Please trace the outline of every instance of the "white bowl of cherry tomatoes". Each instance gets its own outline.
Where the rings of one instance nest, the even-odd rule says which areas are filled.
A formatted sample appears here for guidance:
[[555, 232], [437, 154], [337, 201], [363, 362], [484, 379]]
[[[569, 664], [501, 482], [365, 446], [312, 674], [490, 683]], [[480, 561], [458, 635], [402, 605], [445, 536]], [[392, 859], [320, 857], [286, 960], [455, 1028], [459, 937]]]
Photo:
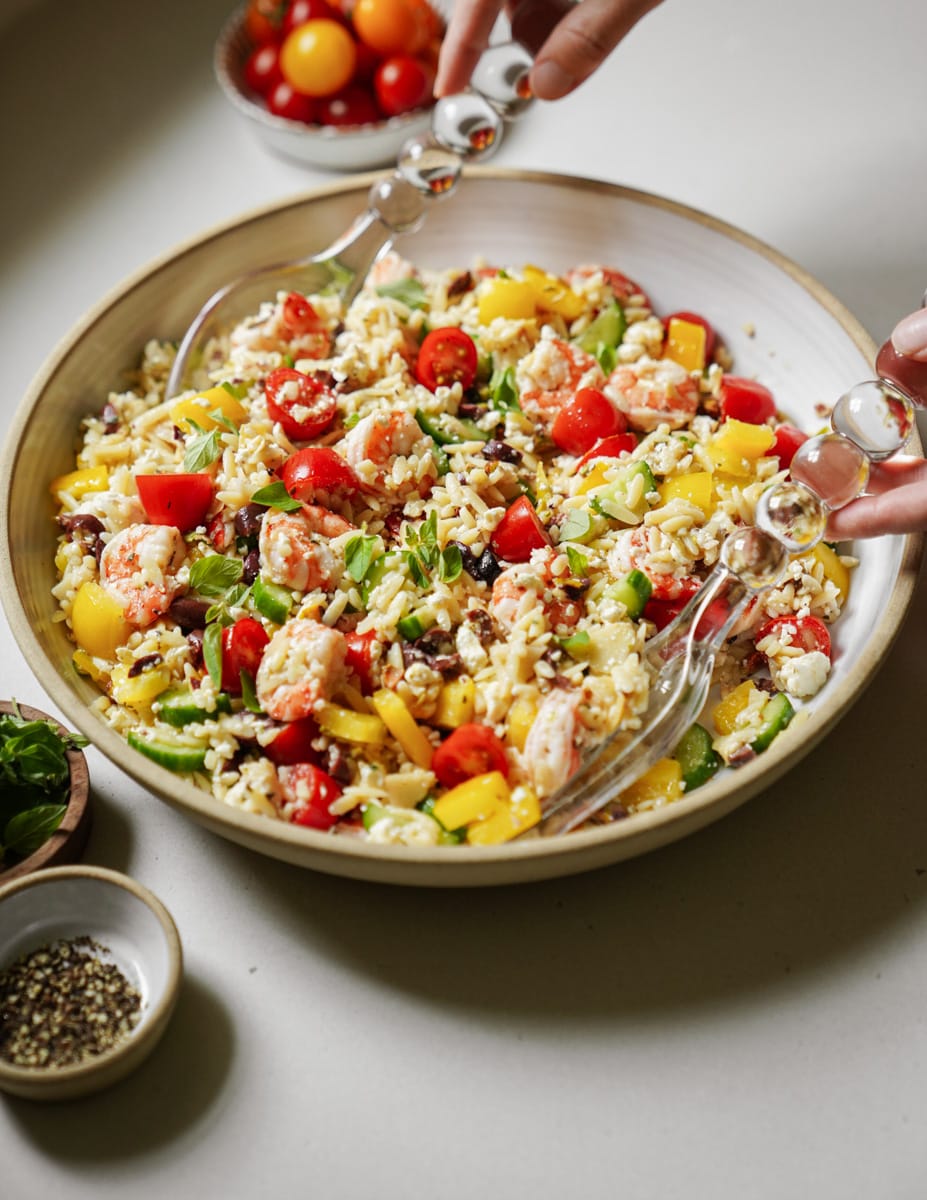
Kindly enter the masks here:
[[215, 46], [214, 65], [217, 78], [227, 98], [272, 151], [308, 165], [337, 170], [360, 170], [392, 164], [407, 139], [430, 128], [434, 75], [445, 22], [438, 7], [425, 0], [250, 0], [227, 21]]

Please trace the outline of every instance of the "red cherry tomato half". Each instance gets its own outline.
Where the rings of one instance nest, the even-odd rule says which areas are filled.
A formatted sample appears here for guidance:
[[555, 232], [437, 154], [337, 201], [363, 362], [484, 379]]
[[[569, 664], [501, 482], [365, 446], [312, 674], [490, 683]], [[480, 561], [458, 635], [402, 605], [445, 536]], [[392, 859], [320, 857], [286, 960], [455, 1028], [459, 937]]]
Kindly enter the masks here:
[[461, 329], [454, 327], [445, 327], [430, 331], [422, 341], [416, 364], [416, 378], [433, 392], [440, 386], [449, 387], [459, 382], [464, 390], [472, 386], [476, 378], [478, 366], [478, 353], [473, 339]]
[[292, 497], [305, 503], [311, 503], [322, 494], [330, 496], [342, 491], [357, 492], [360, 488], [359, 480], [345, 461], [332, 449], [325, 447], [307, 447], [296, 452], [287, 459], [282, 472], [282, 480], [287, 491]]
[[321, 102], [319, 106], [319, 120], [323, 124], [339, 127], [346, 127], [377, 123], [382, 120], [382, 115], [370, 91], [356, 82], [336, 95]]
[[716, 343], [716, 334], [710, 323], [703, 317], [698, 314], [687, 311], [677, 311], [667, 316], [664, 320], [664, 324], [668, 327], [670, 320], [677, 319], [692, 324], [701, 326], [705, 331], [705, 361], [711, 363]]
[[576, 466], [577, 470], [594, 459], [604, 457], [618, 457], [625, 452], [631, 453], [636, 448], [638, 443], [635, 435], [629, 432], [615, 434], [605, 438], [598, 442], [581, 457]]
[[213, 482], [211, 477], [204, 473], [161, 475], [136, 475], [135, 480], [140, 500], [150, 523], [160, 525], [173, 525], [182, 532], [187, 532], [203, 524], [206, 513], [213, 499]]
[[312, 745], [313, 740], [319, 736], [319, 727], [313, 717], [305, 717], [289, 723], [264, 747], [264, 753], [274, 764], [279, 766], [300, 763], [315, 763], [318, 756]]
[[291, 336], [319, 332], [324, 329], [324, 323], [306, 297], [299, 292], [289, 292], [283, 301], [282, 320]]
[[722, 419], [732, 418], [746, 423], [763, 424], [776, 414], [776, 406], [772, 392], [762, 384], [750, 379], [725, 375], [722, 381], [720, 392], [720, 408]]
[[476, 776], [497, 770], [508, 777], [508, 763], [503, 742], [486, 726], [474, 723], [467, 723], [457, 728], [435, 751], [432, 761], [432, 769], [439, 782], [446, 788], [452, 788]]
[[282, 21], [281, 31], [284, 37], [290, 33], [298, 26], [310, 20], [319, 19], [325, 19], [337, 21], [344, 24], [345, 19], [342, 13], [325, 0], [291, 0]]
[[806, 653], [817, 651], [831, 658], [832, 650], [830, 634], [825, 624], [818, 617], [807, 616], [781, 616], [772, 618], [761, 625], [757, 631], [755, 639], [757, 643], [772, 635], [785, 644], [799, 647]]
[[603, 439], [623, 433], [627, 430], [627, 422], [624, 416], [602, 391], [592, 387], [578, 389], [573, 398], [558, 411], [551, 430], [552, 439], [559, 448], [572, 455], [582, 455]]
[[316, 104], [312, 98], [297, 92], [282, 78], [266, 95], [266, 101], [269, 112], [277, 116], [306, 124], [316, 123]]
[[508, 509], [493, 534], [491, 540], [491, 547], [496, 556], [506, 561], [515, 563], [528, 561], [533, 550], [542, 548], [551, 544], [550, 536], [540, 521], [534, 508], [527, 496], [520, 496]]
[[334, 779], [319, 768], [309, 763], [300, 763], [281, 768], [280, 775], [281, 781], [289, 792], [299, 796], [299, 800], [285, 805], [283, 810], [285, 818], [295, 824], [324, 831], [330, 829], [338, 819], [329, 812], [330, 806], [341, 794], [341, 788]]
[[769, 455], [778, 457], [782, 469], [789, 467], [796, 452], [803, 443], [808, 440], [808, 436], [793, 426], [784, 423], [776, 428], [775, 433], [776, 440]]
[[324, 432], [332, 423], [337, 412], [337, 398], [328, 385], [317, 377], [303, 373], [291, 368], [280, 368], [273, 371], [266, 377], [264, 387], [269, 416], [275, 421], [280, 423], [287, 436], [293, 440], [309, 440]]
[[267, 42], [255, 49], [246, 60], [243, 70], [244, 81], [251, 90], [264, 96], [283, 79], [279, 66], [279, 48], [274, 42]]
[[241, 695], [241, 672], [246, 671], [253, 679], [257, 672], [264, 650], [270, 639], [262, 625], [253, 618], [245, 617], [222, 630], [222, 665], [221, 686], [223, 691], [235, 696]]
[[346, 650], [346, 665], [359, 679], [362, 693], [366, 695], [373, 692], [375, 684], [373, 672], [377, 639], [376, 633], [372, 630], [363, 634], [352, 632], [345, 634]]
[[408, 56], [399, 55], [384, 60], [376, 70], [374, 77], [374, 91], [380, 108], [390, 117], [422, 107], [430, 101], [434, 78], [432, 70], [419, 60]]

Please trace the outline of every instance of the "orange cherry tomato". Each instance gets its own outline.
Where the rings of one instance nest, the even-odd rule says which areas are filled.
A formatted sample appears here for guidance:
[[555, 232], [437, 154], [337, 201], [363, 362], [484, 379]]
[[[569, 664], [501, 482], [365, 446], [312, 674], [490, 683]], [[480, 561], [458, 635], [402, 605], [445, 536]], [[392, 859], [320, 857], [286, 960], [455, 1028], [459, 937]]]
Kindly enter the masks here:
[[411, 0], [357, 0], [352, 12], [352, 23], [359, 39], [385, 57], [397, 54], [414, 54], [425, 47], [430, 39], [430, 26], [427, 16], [419, 5]]
[[280, 55], [280, 66], [284, 79], [299, 93], [317, 98], [330, 96], [344, 88], [353, 77], [356, 61], [356, 46], [350, 32], [340, 23], [332, 19], [321, 18], [308, 21], [291, 32], [282, 44]]

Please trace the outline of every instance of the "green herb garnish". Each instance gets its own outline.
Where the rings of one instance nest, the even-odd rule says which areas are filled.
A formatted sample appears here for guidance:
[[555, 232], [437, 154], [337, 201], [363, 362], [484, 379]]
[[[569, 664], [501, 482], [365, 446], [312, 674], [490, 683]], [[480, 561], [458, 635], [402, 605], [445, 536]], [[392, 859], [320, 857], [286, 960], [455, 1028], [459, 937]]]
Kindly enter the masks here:
[[408, 278], [381, 285], [376, 288], [377, 294], [382, 297], [398, 300], [411, 309], [421, 309], [427, 307], [427, 299], [425, 290], [420, 281], [413, 278]]
[[224, 596], [228, 589], [239, 582], [243, 568], [242, 562], [238, 559], [221, 555], [209, 555], [196, 561], [190, 569], [189, 581], [191, 589], [205, 596]]
[[252, 502], [283, 511], [294, 511], [302, 507], [301, 502], [293, 498], [287, 491], [283, 481], [277, 481], [256, 491], [251, 498]]

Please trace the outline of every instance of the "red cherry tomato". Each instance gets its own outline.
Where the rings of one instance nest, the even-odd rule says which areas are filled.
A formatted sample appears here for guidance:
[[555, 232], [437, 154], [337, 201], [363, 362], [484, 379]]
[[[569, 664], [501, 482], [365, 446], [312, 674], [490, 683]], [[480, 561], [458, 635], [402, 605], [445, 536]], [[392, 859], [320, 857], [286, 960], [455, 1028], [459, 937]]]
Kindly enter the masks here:
[[260, 46], [249, 55], [244, 65], [243, 72], [244, 81], [251, 90], [264, 96], [283, 79], [279, 66], [279, 47], [272, 41]]
[[345, 127], [376, 123], [382, 120], [382, 115], [370, 91], [356, 83], [350, 85], [341, 92], [319, 103], [319, 119], [322, 124], [338, 127]]
[[282, 79], [267, 92], [266, 100], [268, 111], [277, 116], [306, 124], [316, 123], [316, 103], [311, 97], [297, 93], [287, 81]]
[[363, 634], [352, 632], [345, 634], [346, 650], [346, 665], [358, 677], [363, 695], [370, 694], [374, 689], [375, 684], [373, 671], [374, 667], [374, 654], [377, 643], [376, 633], [372, 630]]
[[341, 788], [333, 778], [311, 763], [299, 763], [281, 769], [281, 779], [290, 791], [298, 795], [300, 799], [284, 806], [283, 812], [286, 819], [295, 824], [324, 831], [330, 829], [338, 819], [329, 810], [331, 805], [341, 794]]
[[270, 419], [280, 423], [287, 436], [293, 440], [307, 440], [316, 437], [330, 427], [337, 412], [337, 398], [328, 385], [317, 377], [303, 373], [291, 368], [280, 368], [271, 372], [265, 379], [264, 387]]
[[374, 76], [374, 90], [380, 108], [390, 117], [425, 106], [430, 100], [434, 78], [432, 70], [419, 60], [405, 55], [398, 55], [384, 60], [377, 69]]
[[319, 736], [319, 728], [313, 717], [305, 717], [286, 724], [274, 738], [264, 748], [265, 755], [278, 766], [300, 763], [315, 763], [318, 756], [312, 745], [313, 740]]
[[701, 326], [705, 331], [705, 361], [711, 363], [716, 343], [716, 334], [710, 323], [703, 317], [698, 314], [687, 311], [678, 311], [671, 314], [664, 319], [664, 324], [668, 327], [669, 321], [675, 318], [692, 324]]
[[491, 547], [496, 556], [506, 561], [515, 563], [528, 561], [533, 550], [542, 548], [551, 544], [550, 536], [540, 521], [534, 508], [527, 496], [520, 496], [508, 509], [493, 534], [491, 540]]
[[471, 387], [476, 378], [478, 366], [478, 353], [473, 339], [461, 329], [454, 327], [445, 327], [431, 330], [422, 341], [416, 364], [416, 376], [419, 382], [434, 392], [440, 385], [448, 387], [459, 382], [464, 389]]
[[150, 523], [160, 525], [173, 525], [182, 532], [188, 532], [204, 523], [205, 516], [213, 498], [213, 482], [211, 477], [204, 473], [159, 475], [136, 475], [135, 480], [140, 500]]
[[763, 424], [776, 414], [776, 406], [772, 392], [762, 384], [750, 379], [725, 375], [722, 381], [720, 392], [720, 408], [722, 419], [732, 418], [746, 423]]
[[592, 387], [578, 389], [573, 398], [558, 411], [551, 430], [552, 439], [559, 448], [572, 455], [582, 455], [602, 439], [624, 433], [627, 429], [627, 420], [604, 393]]
[[635, 435], [630, 432], [624, 432], [607, 437], [598, 442], [581, 457], [576, 466], [577, 470], [594, 459], [604, 457], [618, 457], [625, 452], [631, 453], [636, 448], [638, 443]]
[[782, 469], [789, 467], [794, 456], [800, 446], [808, 440], [808, 436], [793, 426], [784, 423], [776, 428], [775, 433], [776, 439], [769, 455], [778, 457]]
[[318, 332], [324, 329], [324, 323], [306, 297], [298, 292], [291, 292], [284, 298], [282, 313], [282, 320], [291, 336]]
[[475, 723], [467, 723], [457, 728], [435, 751], [432, 761], [432, 769], [439, 782], [446, 788], [452, 788], [476, 776], [496, 770], [508, 777], [508, 763], [504, 745], [489, 727]]
[[[360, 40], [356, 46], [356, 58], [353, 82], [364, 86], [366, 91], [372, 87], [375, 71], [381, 61], [381, 57], [374, 49]], [[381, 115], [378, 119], [383, 119]]]
[[325, 0], [291, 0], [282, 21], [281, 30], [284, 38], [296, 28], [310, 20], [319, 19], [325, 19], [337, 21], [344, 24], [345, 19], [342, 13]]
[[252, 44], [257, 45], [278, 39], [281, 35], [281, 24], [283, 16], [283, 4], [278, 0], [249, 0], [244, 20], [244, 27]]
[[327, 447], [307, 447], [292, 454], [285, 463], [282, 474], [282, 480], [287, 491], [292, 497], [305, 503], [311, 503], [322, 495], [332, 496], [340, 492], [357, 492], [360, 488], [359, 480], [345, 461], [333, 450]]
[[832, 650], [830, 634], [825, 624], [818, 617], [807, 616], [780, 616], [772, 618], [761, 625], [757, 631], [755, 639], [757, 643], [772, 635], [785, 644], [800, 647], [806, 653], [817, 651], [831, 658]]
[[241, 672], [246, 671], [253, 679], [257, 672], [264, 650], [270, 639], [262, 625], [253, 618], [246, 617], [223, 629], [222, 636], [222, 665], [221, 686], [223, 691], [235, 696], [241, 695]]
[[605, 267], [582, 266], [575, 268], [569, 272], [569, 276], [574, 276], [580, 279], [586, 278], [600, 272], [618, 304], [627, 305], [634, 297], [641, 296], [648, 307], [652, 307], [646, 293], [635, 281], [619, 271]]

